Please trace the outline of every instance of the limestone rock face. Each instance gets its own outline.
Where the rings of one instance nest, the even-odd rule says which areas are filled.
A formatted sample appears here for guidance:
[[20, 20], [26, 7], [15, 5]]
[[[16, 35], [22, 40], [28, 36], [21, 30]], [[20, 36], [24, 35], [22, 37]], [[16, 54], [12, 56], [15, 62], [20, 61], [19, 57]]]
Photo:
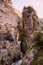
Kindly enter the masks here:
[[[25, 52], [25, 56], [24, 54], [22, 65], [31, 65], [31, 63], [36, 55], [37, 55], [38, 51], [36, 47], [34, 46], [33, 41], [34, 40], [32, 40], [34, 36], [33, 36], [35, 31], [37, 31], [37, 32], [41, 30], [39, 20], [37, 15], [36, 14], [35, 10], [31, 7], [30, 6], [23, 9], [23, 14], [22, 12], [23, 16], [23, 23], [24, 31], [23, 29], [24, 33], [23, 35], [24, 35], [22, 43], [22, 51]], [[34, 64], [33, 63], [33, 65], [34, 65]], [[36, 65], [37, 65], [37, 64], [36, 63]]]
[[23, 36], [23, 40], [21, 46], [22, 44], [22, 49], [24, 53], [26, 49], [26, 45], [28, 48], [31, 44], [31, 35], [35, 30], [39, 30], [40, 28], [39, 24], [39, 20], [34, 9], [33, 8], [29, 6], [30, 7], [24, 7], [22, 15], [23, 28], [23, 33], [24, 31]]
[[[15, 60], [19, 58], [20, 56], [20, 48], [18, 42], [19, 33], [18, 28], [19, 17], [17, 15], [14, 11], [12, 7], [9, 5], [7, 4], [6, 6], [5, 3], [7, 1], [11, 1], [9, 0], [0, 0], [0, 65], [10, 65], [11, 64], [13, 59]], [[4, 1], [5, 1], [5, 2], [4, 3]]]
[[5, 4], [6, 5], [11, 4], [11, 0], [0, 0], [0, 2]]

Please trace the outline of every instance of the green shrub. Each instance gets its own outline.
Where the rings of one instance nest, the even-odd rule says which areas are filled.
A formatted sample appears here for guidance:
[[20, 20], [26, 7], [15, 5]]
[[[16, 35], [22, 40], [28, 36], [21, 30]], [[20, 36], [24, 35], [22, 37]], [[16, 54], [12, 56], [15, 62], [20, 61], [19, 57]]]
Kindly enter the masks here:
[[32, 62], [31, 61], [31, 65], [43, 65], [43, 56], [36, 56]]
[[34, 34], [33, 42], [35, 42], [35, 45], [42, 47], [41, 46], [43, 47], [43, 33], [41, 32], [37, 32], [37, 30]]
[[21, 18], [18, 26], [19, 32], [19, 40], [22, 41], [23, 35], [23, 27], [22, 18]]

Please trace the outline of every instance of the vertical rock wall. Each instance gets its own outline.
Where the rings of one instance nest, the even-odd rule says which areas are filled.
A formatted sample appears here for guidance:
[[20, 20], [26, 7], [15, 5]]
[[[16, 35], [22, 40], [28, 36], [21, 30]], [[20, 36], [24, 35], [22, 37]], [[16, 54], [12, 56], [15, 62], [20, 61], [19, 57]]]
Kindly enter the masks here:
[[40, 26], [38, 16], [36, 14], [35, 10], [30, 6], [28, 7], [24, 7], [22, 14], [22, 18], [23, 26], [23, 30], [24, 34], [23, 32], [23, 38], [21, 46], [23, 47], [21, 47], [23, 52], [25, 52], [27, 46], [29, 49], [29, 47], [31, 44], [31, 35], [35, 30], [39, 30], [40, 28], [39, 24]]
[[[18, 44], [18, 32], [19, 34], [18, 28], [19, 18], [17, 14], [15, 13], [13, 8], [12, 7], [10, 3], [11, 3], [10, 0], [0, 0], [0, 65], [10, 65], [13, 61], [17, 60], [20, 56], [20, 48]], [[9, 4], [10, 4], [10, 5], [9, 6]]]
[[[34, 36], [33, 37], [34, 33], [33, 35], [34, 31], [40, 31], [41, 30], [40, 26], [39, 19], [34, 9], [30, 6], [28, 7], [24, 7], [22, 15], [24, 16], [22, 16], [23, 28], [24, 29], [23, 32], [24, 30], [23, 36], [23, 40], [21, 44], [22, 45], [21, 48], [23, 53], [25, 53], [23, 59], [22, 65], [31, 65], [31, 63], [36, 55], [38, 51], [35, 46], [31, 45], [33, 44], [32, 39]], [[33, 65], [33, 64], [32, 63], [32, 65]]]

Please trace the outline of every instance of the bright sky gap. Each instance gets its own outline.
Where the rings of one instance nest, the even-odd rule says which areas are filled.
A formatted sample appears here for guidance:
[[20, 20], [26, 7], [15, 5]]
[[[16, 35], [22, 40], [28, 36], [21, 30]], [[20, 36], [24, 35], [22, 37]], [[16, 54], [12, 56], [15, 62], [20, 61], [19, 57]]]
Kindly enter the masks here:
[[23, 7], [26, 6], [30, 6], [31, 5], [36, 11], [39, 18], [43, 18], [43, 0], [12, 0], [13, 6], [14, 7], [21, 11], [22, 11]]

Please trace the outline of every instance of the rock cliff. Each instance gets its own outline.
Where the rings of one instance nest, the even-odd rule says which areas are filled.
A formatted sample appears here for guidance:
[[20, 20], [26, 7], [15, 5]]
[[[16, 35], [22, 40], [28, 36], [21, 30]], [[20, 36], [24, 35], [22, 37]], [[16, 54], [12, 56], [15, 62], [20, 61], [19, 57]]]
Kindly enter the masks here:
[[31, 44], [31, 37], [32, 33], [36, 30], [40, 30], [39, 18], [38, 17], [36, 14], [35, 10], [30, 6], [28, 7], [24, 7], [22, 14], [22, 18], [23, 28], [23, 39], [21, 45], [22, 45], [21, 49], [22, 47], [23, 52], [25, 52], [27, 47], [29, 47]]
[[20, 48], [18, 43], [19, 33], [18, 28], [19, 18], [17, 14], [15, 13], [13, 8], [12, 7], [11, 0], [0, 0], [0, 65], [9, 65], [14, 61], [16, 61], [19, 57], [20, 59]]

